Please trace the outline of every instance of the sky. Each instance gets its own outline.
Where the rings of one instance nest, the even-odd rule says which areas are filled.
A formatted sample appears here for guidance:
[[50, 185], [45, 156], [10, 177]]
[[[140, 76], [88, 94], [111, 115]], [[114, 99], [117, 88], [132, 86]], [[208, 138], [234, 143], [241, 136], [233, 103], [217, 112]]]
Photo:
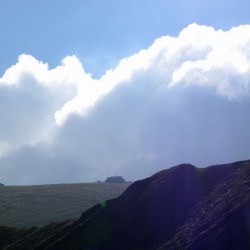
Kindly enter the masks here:
[[189, 1], [147, 0], [122, 1], [118, 0], [82, 0], [4, 1], [0, 0], [0, 28], [1, 32], [0, 53], [0, 182], [10, 185], [23, 185], [57, 183], [90, 182], [102, 180], [111, 175], [122, 175], [125, 179], [133, 181], [147, 177], [158, 171], [182, 163], [190, 163], [199, 167], [250, 159], [250, 30], [249, 1], [238, 0], [226, 1], [193, 0]]

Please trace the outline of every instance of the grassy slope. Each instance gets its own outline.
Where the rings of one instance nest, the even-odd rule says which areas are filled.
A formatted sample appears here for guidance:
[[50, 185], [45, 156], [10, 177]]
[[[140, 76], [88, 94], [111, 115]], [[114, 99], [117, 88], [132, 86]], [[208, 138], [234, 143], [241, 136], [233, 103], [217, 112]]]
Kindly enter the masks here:
[[103, 183], [86, 183], [84, 184], [63, 184], [49, 185], [27, 186], [10, 186], [0, 187], [0, 226], [28, 227], [35, 226], [41, 226], [55, 221], [78, 218], [82, 212], [96, 204], [118, 196], [132, 183], [113, 184]]

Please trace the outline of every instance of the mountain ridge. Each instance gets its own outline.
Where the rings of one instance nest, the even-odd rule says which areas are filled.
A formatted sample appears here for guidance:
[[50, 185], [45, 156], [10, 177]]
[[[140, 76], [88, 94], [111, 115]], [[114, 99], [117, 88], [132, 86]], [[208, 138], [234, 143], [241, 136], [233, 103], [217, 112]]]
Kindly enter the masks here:
[[[242, 247], [249, 247], [250, 225], [248, 221], [250, 217], [248, 210], [250, 199], [249, 194], [250, 160], [227, 164], [215, 165], [205, 168], [198, 168], [190, 164], [181, 164], [172, 168], [161, 171], [143, 180], [136, 181], [119, 197], [94, 206], [82, 214], [78, 220], [71, 222], [62, 222], [58, 224], [50, 225], [39, 229], [35, 229], [24, 238], [6, 245], [4, 249], [76, 249], [133, 249], [137, 250], [166, 249], [202, 249], [212, 249], [216, 243], [218, 249], [224, 249], [226, 243], [225, 236], [236, 235], [235, 229], [240, 225], [244, 230], [235, 238], [231, 237], [231, 246], [237, 246], [237, 237], [244, 237]], [[204, 220], [206, 213], [210, 215], [210, 220]], [[211, 238], [214, 244], [206, 244]], [[224, 211], [226, 216], [219, 215]], [[235, 221], [238, 216], [240, 222]], [[213, 240], [212, 235], [217, 235]]]

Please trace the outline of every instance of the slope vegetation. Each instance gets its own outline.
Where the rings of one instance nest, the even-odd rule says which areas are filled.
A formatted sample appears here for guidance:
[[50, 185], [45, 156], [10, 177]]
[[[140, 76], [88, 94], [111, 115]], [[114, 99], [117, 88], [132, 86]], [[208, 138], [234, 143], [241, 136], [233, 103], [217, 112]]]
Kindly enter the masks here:
[[10, 186], [0, 187], [0, 226], [23, 227], [42, 226], [56, 221], [79, 218], [82, 212], [90, 208], [96, 204], [112, 198], [118, 197], [131, 183], [111, 184], [113, 183], [82, 183], [78, 184], [61, 184], [47, 185], [25, 186]]

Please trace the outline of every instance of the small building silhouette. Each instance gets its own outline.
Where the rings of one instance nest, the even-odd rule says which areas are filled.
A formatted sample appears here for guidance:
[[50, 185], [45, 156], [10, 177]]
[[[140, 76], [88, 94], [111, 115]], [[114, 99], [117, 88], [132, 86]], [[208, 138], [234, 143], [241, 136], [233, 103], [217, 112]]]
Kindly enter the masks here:
[[110, 183], [124, 183], [125, 181], [123, 177], [121, 176], [110, 176], [112, 177], [108, 177], [105, 181], [105, 182]]
[[1, 183], [0, 182], [0, 187], [3, 187], [5, 185]]

